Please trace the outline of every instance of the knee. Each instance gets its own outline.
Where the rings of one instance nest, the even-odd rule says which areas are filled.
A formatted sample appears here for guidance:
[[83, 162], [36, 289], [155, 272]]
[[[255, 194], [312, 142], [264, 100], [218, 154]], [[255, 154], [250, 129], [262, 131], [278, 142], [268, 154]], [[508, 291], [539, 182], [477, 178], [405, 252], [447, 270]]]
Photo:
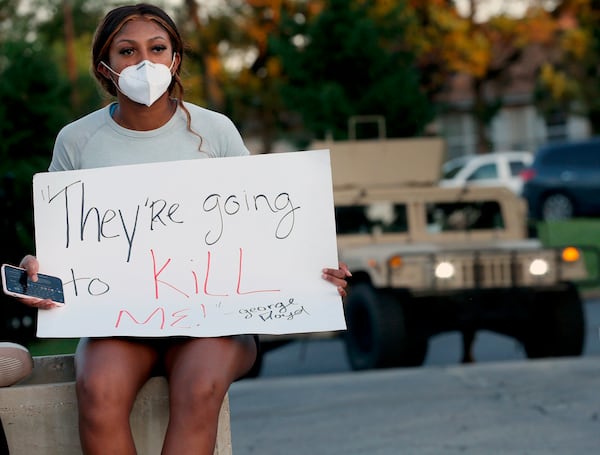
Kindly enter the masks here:
[[93, 421], [105, 421], [108, 419], [117, 419], [121, 416], [128, 417], [128, 410], [125, 408], [128, 401], [124, 395], [120, 391], [124, 389], [116, 385], [105, 375], [87, 375], [83, 374], [77, 376], [76, 385], [76, 392], [80, 417]]
[[198, 416], [202, 415], [211, 414], [219, 411], [225, 395], [229, 386], [229, 382], [218, 377], [205, 377], [191, 382], [183, 388], [177, 388], [177, 390], [171, 390], [170, 399], [172, 412]]

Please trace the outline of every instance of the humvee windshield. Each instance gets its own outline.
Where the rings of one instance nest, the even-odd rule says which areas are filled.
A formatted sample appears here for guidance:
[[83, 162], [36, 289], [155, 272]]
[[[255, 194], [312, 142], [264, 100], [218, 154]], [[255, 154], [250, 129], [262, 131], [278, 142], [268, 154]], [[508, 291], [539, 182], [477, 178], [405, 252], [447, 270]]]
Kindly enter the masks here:
[[376, 232], [404, 233], [408, 230], [406, 210], [406, 204], [395, 204], [391, 202], [376, 202], [364, 205], [340, 206], [335, 206], [336, 228], [338, 234], [360, 234]]
[[429, 232], [442, 232], [472, 230], [481, 230], [500, 229], [504, 228], [504, 222], [498, 201], [462, 201], [460, 202], [428, 203], [426, 207], [427, 226]]

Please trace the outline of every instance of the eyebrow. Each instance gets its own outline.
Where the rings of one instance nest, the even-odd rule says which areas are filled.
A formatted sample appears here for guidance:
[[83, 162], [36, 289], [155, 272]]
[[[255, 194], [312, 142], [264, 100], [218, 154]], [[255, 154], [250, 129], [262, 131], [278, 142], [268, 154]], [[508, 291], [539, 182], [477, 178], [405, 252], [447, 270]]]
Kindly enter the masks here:
[[[122, 38], [120, 39], [115, 40], [114, 44], [129, 43], [134, 44], [138, 42], [134, 39]], [[168, 41], [169, 40], [165, 37], [158, 35], [147, 40], [147, 42], [150, 42], [158, 40], [164, 41]]]

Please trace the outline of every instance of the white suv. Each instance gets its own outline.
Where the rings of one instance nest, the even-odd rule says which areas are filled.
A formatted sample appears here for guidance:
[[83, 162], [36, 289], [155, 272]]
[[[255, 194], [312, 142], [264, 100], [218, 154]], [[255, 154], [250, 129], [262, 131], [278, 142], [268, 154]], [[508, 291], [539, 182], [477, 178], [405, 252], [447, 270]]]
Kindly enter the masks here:
[[438, 185], [445, 187], [458, 187], [471, 185], [482, 186], [506, 186], [516, 194], [520, 194], [523, 181], [519, 174], [522, 170], [530, 165], [533, 160], [533, 156], [530, 152], [522, 151], [503, 151], [477, 155], [467, 155], [449, 160], [442, 167], [442, 177]]

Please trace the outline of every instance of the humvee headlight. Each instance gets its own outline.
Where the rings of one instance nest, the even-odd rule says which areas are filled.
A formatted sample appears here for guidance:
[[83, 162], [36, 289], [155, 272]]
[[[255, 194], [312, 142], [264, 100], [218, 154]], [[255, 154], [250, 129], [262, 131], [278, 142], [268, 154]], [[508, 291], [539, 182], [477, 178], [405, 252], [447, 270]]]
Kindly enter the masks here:
[[396, 256], [392, 256], [388, 261], [388, 264], [390, 268], [395, 269], [397, 269], [401, 267], [402, 265], [402, 257], [398, 255], [394, 255]]
[[435, 268], [435, 276], [439, 279], [448, 279], [453, 277], [455, 273], [455, 269], [454, 265], [446, 261], [444, 261], [437, 264]]
[[530, 263], [529, 270], [530, 275], [539, 276], [545, 275], [547, 272], [548, 274], [549, 267], [548, 263], [546, 260], [542, 259], [535, 259]]
[[562, 250], [562, 257], [563, 261], [568, 262], [575, 262], [579, 260], [580, 258], [580, 252], [577, 248], [573, 247], [567, 247]]

